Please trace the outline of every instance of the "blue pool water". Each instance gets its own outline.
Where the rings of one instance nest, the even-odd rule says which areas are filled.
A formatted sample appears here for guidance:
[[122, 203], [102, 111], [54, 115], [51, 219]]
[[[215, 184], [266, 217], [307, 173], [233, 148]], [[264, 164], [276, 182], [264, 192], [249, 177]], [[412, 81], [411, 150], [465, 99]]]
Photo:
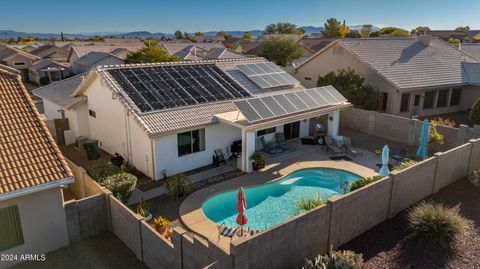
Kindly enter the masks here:
[[[281, 223], [299, 213], [296, 203], [300, 198], [315, 198], [319, 196], [326, 198], [336, 195], [342, 194], [342, 190], [341, 186], [345, 181], [352, 182], [358, 180], [359, 176], [342, 170], [323, 168], [317, 168], [315, 169], [305, 169], [294, 172], [283, 178], [277, 181], [262, 185], [244, 188], [246, 197], [247, 206], [246, 215], [249, 221], [245, 227], [261, 230], [264, 230]], [[225, 223], [226, 226], [233, 227], [238, 227], [235, 221], [238, 213], [236, 207], [237, 197], [237, 189], [215, 195], [204, 202], [202, 206], [203, 212], [209, 219], [218, 224]]]

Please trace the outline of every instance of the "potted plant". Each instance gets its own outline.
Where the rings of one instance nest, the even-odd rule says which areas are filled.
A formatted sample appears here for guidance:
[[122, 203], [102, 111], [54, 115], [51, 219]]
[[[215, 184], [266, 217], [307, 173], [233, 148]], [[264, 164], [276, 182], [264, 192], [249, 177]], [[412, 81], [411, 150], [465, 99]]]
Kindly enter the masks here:
[[265, 167], [266, 161], [264, 157], [259, 151], [255, 151], [250, 157], [250, 161], [251, 159], [253, 161], [252, 166], [254, 171], [257, 171]]
[[149, 222], [152, 218], [153, 217], [150, 210], [150, 207], [146, 201], [141, 196], [139, 203], [137, 207], [137, 213], [142, 216], [144, 217], [145, 221]]
[[161, 216], [157, 216], [159, 217], [155, 217], [151, 226], [152, 227], [164, 237], [168, 239], [169, 239], [171, 235], [170, 226], [170, 222], [166, 219]]

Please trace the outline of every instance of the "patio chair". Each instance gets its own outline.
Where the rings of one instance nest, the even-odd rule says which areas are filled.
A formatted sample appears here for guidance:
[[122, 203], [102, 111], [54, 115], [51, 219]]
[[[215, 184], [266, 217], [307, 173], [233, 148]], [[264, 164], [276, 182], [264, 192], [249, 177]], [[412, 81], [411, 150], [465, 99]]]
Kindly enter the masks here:
[[407, 161], [410, 159], [406, 156], [408, 156], [408, 152], [405, 148], [401, 148], [399, 154], [393, 154], [391, 158], [399, 162]]
[[264, 149], [268, 152], [269, 152], [275, 148], [275, 143], [273, 142], [267, 142], [263, 136], [261, 138], [261, 142]]
[[286, 148], [288, 148], [287, 143], [287, 141], [285, 137], [283, 132], [278, 132], [280, 133], [275, 133], [275, 139], [277, 144]]
[[350, 137], [344, 137], [344, 143], [346, 151], [351, 153], [353, 157], [357, 157], [355, 156], [360, 155], [363, 157], [363, 152], [362, 150], [358, 148], [353, 146]]
[[218, 166], [222, 163], [227, 164], [227, 161], [223, 152], [221, 149], [217, 149], [215, 150], [214, 151], [215, 154], [214, 159], [214, 164]]
[[343, 150], [336, 145], [334, 144], [333, 140], [330, 136], [326, 136], [325, 139], [325, 143], [327, 147], [327, 151], [328, 153], [329, 149], [333, 151], [334, 155], [343, 153]]

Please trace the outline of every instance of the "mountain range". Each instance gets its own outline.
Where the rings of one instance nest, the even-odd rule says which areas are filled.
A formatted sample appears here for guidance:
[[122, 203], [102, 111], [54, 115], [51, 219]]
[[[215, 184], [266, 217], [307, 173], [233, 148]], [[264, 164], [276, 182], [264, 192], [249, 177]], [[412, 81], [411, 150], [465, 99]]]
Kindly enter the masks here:
[[[133, 32], [103, 32], [81, 33], [72, 33], [74, 34], [65, 33], [64, 36], [66, 38], [77, 38], [84, 39], [95, 36], [109, 36], [131, 38], [159, 38], [163, 37], [168, 38], [173, 38], [175, 34], [171, 33], [153, 33], [146, 31], [135, 31]], [[60, 33], [32, 33], [22, 32], [10, 30], [0, 30], [0, 39], [5, 39], [21, 37], [23, 38], [28, 37], [35, 37], [44, 39], [53, 38], [59, 38], [61, 37]], [[246, 32], [251, 33], [254, 37], [258, 37], [262, 35], [264, 31], [262, 30], [250, 30], [248, 31], [224, 31], [228, 34], [240, 37]], [[299, 28], [302, 28], [307, 36], [312, 34], [319, 33], [323, 30], [323, 27], [309, 26], [303, 26]], [[349, 29], [356, 30], [360, 30], [362, 27], [362, 25], [352, 25]], [[218, 31], [209, 31], [204, 33], [205, 35], [209, 36], [216, 35]], [[379, 30], [379, 27], [373, 26], [373, 31]]]

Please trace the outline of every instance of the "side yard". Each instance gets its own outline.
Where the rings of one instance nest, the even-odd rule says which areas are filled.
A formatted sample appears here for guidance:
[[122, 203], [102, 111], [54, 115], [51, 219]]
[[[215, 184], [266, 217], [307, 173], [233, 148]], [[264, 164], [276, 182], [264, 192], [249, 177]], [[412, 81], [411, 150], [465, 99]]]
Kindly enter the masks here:
[[408, 209], [403, 211], [393, 218], [384, 222], [344, 245], [339, 249], [348, 249], [362, 254], [368, 268], [420, 268], [424, 269], [431, 268], [480, 268], [480, 222], [480, 189], [476, 188], [465, 178], [452, 184], [427, 198], [451, 208], [458, 207], [460, 214], [470, 221], [465, 233], [454, 242], [451, 248], [446, 249], [439, 246], [434, 246], [409, 237], [407, 218]]
[[16, 269], [38, 269], [68, 268], [72, 269], [95, 268], [147, 268], [144, 264], [140, 262], [132, 252], [112, 233], [106, 233], [98, 236], [82, 240], [53, 252], [46, 254], [46, 261], [42, 262], [26, 262], [13, 267]]

